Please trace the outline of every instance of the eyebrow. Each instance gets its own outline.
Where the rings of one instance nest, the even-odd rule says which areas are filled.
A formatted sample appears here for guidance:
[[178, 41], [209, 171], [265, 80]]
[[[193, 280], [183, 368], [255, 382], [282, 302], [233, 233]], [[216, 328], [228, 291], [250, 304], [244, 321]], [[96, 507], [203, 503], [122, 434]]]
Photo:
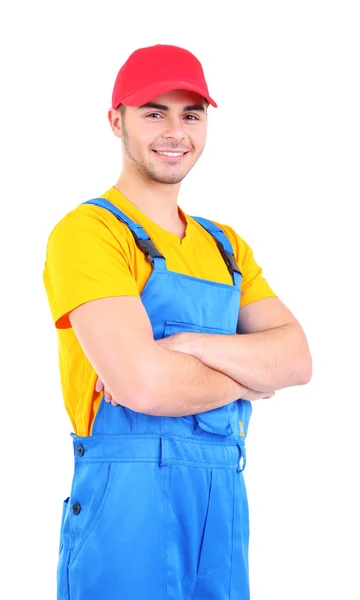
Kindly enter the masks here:
[[[147, 108], [151, 108], [159, 110], [168, 111], [169, 107], [165, 105], [149, 102], [137, 108], [142, 109]], [[196, 105], [188, 105], [183, 107], [184, 112], [191, 111], [200, 111], [205, 112], [205, 110], [204, 106], [199, 104], [194, 104]]]

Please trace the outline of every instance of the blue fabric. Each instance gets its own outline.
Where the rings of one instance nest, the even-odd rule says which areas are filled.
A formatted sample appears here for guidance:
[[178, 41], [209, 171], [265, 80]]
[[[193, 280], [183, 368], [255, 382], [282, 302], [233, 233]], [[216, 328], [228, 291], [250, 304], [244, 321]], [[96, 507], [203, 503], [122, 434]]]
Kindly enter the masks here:
[[[240, 399], [226, 406], [199, 414], [182, 417], [156, 417], [135, 412], [123, 406], [114, 407], [102, 400], [89, 438], [73, 435], [75, 468], [70, 498], [65, 501], [61, 526], [60, 553], [58, 567], [58, 600], [249, 600], [248, 551], [249, 527], [247, 498], [243, 475], [246, 462], [245, 441], [251, 414], [251, 402]], [[182, 331], [189, 331], [224, 334], [236, 334], [240, 302], [241, 274], [234, 272], [234, 285], [222, 284], [169, 271], [164, 256], [153, 260], [153, 271], [142, 292], [141, 298], [152, 325], [155, 340]], [[109, 210], [142, 240], [148, 240], [150, 236], [141, 227], [103, 198], [88, 201]], [[232, 254], [231, 244], [223, 232], [209, 221], [196, 216], [197, 221]]]

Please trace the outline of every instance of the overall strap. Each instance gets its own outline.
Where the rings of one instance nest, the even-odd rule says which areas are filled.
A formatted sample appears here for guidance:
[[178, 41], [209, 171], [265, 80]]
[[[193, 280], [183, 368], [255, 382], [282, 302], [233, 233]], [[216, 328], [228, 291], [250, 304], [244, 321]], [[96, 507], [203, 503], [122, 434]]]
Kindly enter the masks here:
[[147, 233], [140, 225], [130, 219], [128, 216], [107, 200], [103, 198], [95, 198], [82, 203], [83, 204], [91, 204], [99, 206], [106, 209], [128, 226], [134, 238], [137, 245], [144, 254], [147, 259], [153, 266], [153, 267], [166, 269], [166, 264], [165, 257], [159, 252]]
[[223, 231], [211, 221], [205, 218], [192, 216], [192, 218], [198, 222], [208, 233], [212, 235], [216, 242], [222, 256], [232, 277], [234, 284], [239, 287], [242, 279], [242, 275], [236, 262], [232, 246], [229, 240]]

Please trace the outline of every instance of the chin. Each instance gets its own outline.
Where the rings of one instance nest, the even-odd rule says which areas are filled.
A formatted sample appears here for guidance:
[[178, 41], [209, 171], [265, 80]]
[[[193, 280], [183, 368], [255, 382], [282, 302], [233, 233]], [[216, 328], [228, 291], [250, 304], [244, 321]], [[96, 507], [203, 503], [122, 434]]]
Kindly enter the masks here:
[[179, 172], [169, 173], [167, 170], [161, 171], [149, 168], [144, 170], [144, 173], [151, 179], [160, 183], [169, 184], [176, 184], [181, 182], [186, 176], [189, 171], [188, 169], [186, 172]]
[[152, 177], [153, 180], [164, 184], [174, 185], [179, 183], [184, 179], [185, 175], [183, 176], [174, 177], [164, 176], [159, 175], [155, 177]]

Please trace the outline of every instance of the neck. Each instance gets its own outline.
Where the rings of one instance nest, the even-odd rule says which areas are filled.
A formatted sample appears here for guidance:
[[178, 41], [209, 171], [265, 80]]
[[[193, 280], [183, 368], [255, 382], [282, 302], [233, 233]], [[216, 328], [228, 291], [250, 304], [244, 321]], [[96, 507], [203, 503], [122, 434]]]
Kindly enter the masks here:
[[123, 171], [120, 176], [114, 187], [124, 195], [127, 199], [152, 220], [159, 223], [179, 223], [181, 220], [179, 215], [177, 201], [180, 188], [180, 184], [165, 184], [154, 181], [138, 173], [130, 173]]

